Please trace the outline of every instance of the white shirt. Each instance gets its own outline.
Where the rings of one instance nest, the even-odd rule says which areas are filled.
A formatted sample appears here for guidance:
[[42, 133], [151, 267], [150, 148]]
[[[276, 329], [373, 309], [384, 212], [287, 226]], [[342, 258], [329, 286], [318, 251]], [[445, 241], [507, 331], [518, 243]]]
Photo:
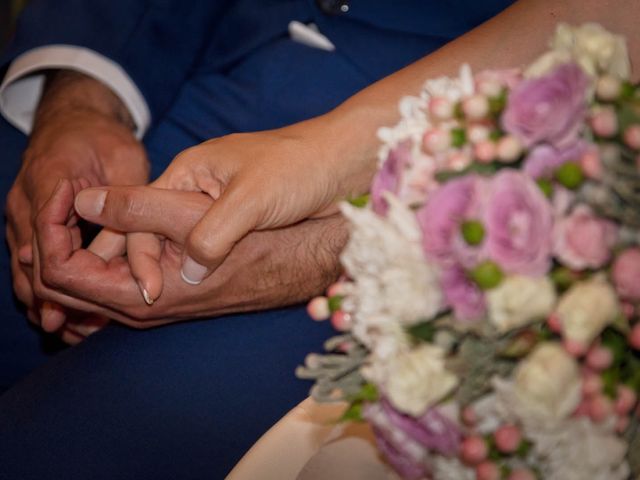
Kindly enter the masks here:
[[[32, 128], [35, 112], [41, 96], [44, 82], [44, 69], [65, 69], [74, 70], [97, 79], [110, 88], [121, 100], [128, 109], [136, 125], [136, 136], [141, 139], [150, 125], [151, 118], [150, 111], [144, 97], [134, 82], [121, 66], [108, 58], [90, 49], [72, 45], [49, 45], [30, 50], [15, 59], [10, 66], [5, 77], [0, 85], [0, 113], [12, 124], [24, 133], [29, 134]], [[293, 20], [289, 25], [289, 32], [292, 40], [311, 47], [333, 52], [335, 47], [328, 38], [320, 33], [314, 24], [305, 25]]]

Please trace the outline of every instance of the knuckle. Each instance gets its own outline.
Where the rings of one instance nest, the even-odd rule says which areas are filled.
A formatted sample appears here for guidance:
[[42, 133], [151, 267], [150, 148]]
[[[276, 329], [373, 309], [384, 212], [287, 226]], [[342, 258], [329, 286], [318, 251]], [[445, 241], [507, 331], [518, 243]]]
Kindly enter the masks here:
[[217, 259], [217, 245], [214, 237], [207, 232], [200, 229], [197, 229], [192, 232], [187, 241], [187, 251], [196, 259], [208, 265], [214, 263]]
[[143, 216], [146, 209], [145, 201], [137, 194], [137, 189], [128, 189], [124, 190], [112, 190], [106, 197], [104, 209], [104, 215], [123, 228], [130, 228], [135, 226], [136, 218]]

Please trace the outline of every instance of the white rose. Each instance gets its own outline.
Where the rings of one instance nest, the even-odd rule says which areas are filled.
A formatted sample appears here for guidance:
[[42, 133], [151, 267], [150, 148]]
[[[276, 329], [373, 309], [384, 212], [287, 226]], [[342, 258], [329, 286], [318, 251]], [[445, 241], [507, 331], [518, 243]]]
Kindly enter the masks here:
[[566, 417], [574, 411], [581, 398], [581, 383], [578, 363], [558, 343], [548, 342], [538, 345], [530, 355], [517, 367], [514, 375], [515, 387], [515, 392], [520, 404], [534, 415], [540, 415], [544, 418], [561, 419]]
[[439, 347], [427, 344], [423, 344], [410, 351], [402, 353], [389, 362], [385, 390], [392, 404], [399, 410], [413, 416], [420, 416], [429, 408], [449, 394], [458, 384], [458, 380], [456, 376], [445, 369], [444, 361], [445, 351]]
[[603, 331], [606, 326], [614, 322], [620, 310], [618, 300], [614, 288], [608, 283], [604, 277], [596, 276], [589, 280], [577, 283], [570, 288], [560, 299], [556, 312], [562, 326], [563, 336], [568, 339], [587, 346]]
[[488, 306], [490, 322], [502, 333], [524, 326], [536, 320], [544, 318], [553, 310], [556, 300], [556, 294], [554, 286], [548, 277], [532, 277], [516, 275], [506, 278], [499, 286], [488, 291], [486, 297]]

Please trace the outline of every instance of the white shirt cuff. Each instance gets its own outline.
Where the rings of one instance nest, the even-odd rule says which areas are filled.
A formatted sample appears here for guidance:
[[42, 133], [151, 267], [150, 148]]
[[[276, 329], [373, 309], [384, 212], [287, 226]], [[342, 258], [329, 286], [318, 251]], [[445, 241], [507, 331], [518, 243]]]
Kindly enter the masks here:
[[35, 112], [41, 96], [44, 82], [43, 69], [65, 69], [74, 70], [97, 79], [109, 87], [127, 107], [136, 125], [136, 137], [141, 138], [149, 126], [151, 116], [145, 99], [135, 84], [121, 66], [101, 54], [86, 48], [68, 45], [50, 45], [29, 50], [14, 60], [0, 86], [0, 113], [12, 124], [26, 134], [30, 133], [33, 123]]

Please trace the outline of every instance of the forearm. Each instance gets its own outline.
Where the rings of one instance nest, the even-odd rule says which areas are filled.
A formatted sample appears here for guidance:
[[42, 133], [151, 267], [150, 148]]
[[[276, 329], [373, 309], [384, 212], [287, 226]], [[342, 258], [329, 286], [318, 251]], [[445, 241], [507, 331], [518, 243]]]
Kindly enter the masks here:
[[455, 75], [463, 63], [469, 63], [474, 71], [489, 68], [493, 69], [518, 67], [528, 64], [545, 50], [556, 26], [560, 22], [578, 25], [589, 21], [598, 22], [608, 29], [627, 38], [631, 60], [640, 60], [640, 39], [637, 35], [637, 20], [640, 16], [640, 2], [633, 0], [520, 0], [494, 18], [413, 64], [374, 84], [352, 97], [332, 112], [319, 119], [330, 133], [324, 135], [332, 139], [332, 156], [337, 165], [356, 166], [360, 171], [348, 171], [345, 175], [351, 184], [343, 189], [354, 191], [366, 191], [375, 170], [376, 153], [379, 145], [376, 133], [378, 127], [395, 124], [398, 120], [398, 100], [405, 95], [416, 95], [426, 79], [447, 75]]
[[129, 112], [121, 100], [106, 86], [97, 80], [78, 72], [67, 70], [56, 70], [48, 74], [42, 97], [35, 116], [34, 131], [58, 114], [67, 114], [71, 112], [92, 114], [115, 120], [130, 129], [134, 131], [135, 125]]

